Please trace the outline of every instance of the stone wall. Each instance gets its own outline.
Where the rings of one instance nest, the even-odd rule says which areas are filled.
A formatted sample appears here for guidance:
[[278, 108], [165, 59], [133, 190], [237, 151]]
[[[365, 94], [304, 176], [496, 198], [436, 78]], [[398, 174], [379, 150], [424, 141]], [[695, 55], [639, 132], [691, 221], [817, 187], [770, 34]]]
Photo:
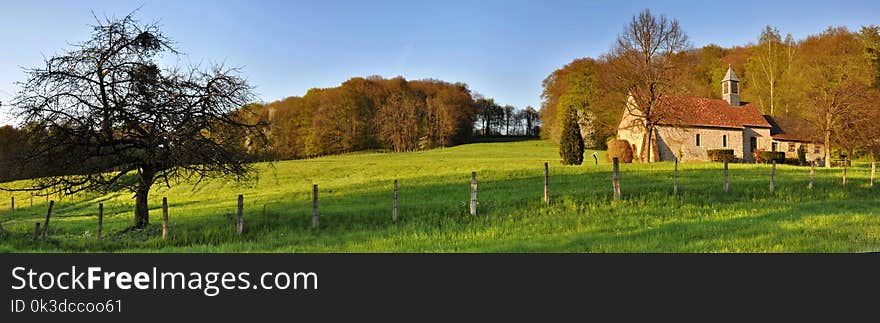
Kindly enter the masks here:
[[[769, 128], [757, 128], [747, 127], [743, 129], [729, 128], [658, 126], [656, 126], [655, 132], [656, 145], [659, 151], [660, 161], [672, 161], [678, 156], [681, 161], [709, 161], [707, 151], [713, 149], [732, 149], [736, 158], [748, 162], [754, 162], [753, 153], [750, 148], [751, 138], [755, 138], [757, 149], [768, 151], [772, 150], [773, 141]], [[641, 155], [642, 143], [645, 133], [645, 129], [638, 118], [624, 114], [618, 130], [617, 138], [627, 140], [633, 149], [634, 154], [637, 158]], [[813, 161], [823, 158], [821, 152], [815, 153], [815, 146], [807, 143], [807, 159]], [[796, 145], [793, 152], [788, 152], [788, 142], [778, 142], [778, 151], [785, 151], [788, 158], [797, 158]], [[700, 146], [696, 145], [696, 134], [700, 134]], [[724, 136], [727, 136], [727, 147], [723, 145]]]
[[802, 145], [806, 150], [806, 160], [809, 162], [817, 162], [821, 163], [824, 159], [823, 150], [823, 145], [821, 144], [804, 143], [800, 142], [774, 140], [773, 142], [777, 144], [778, 151], [784, 152], [786, 158], [798, 158], [797, 153], [797, 149]]
[[[713, 149], [732, 149], [736, 158], [743, 158], [743, 141], [742, 137], [743, 131], [739, 129], [711, 128], [680, 127], [662, 126], [658, 128], [658, 144], [661, 160], [673, 160], [677, 155], [680, 161], [709, 161], [707, 151]], [[696, 145], [696, 136], [700, 134], [700, 146]], [[724, 136], [727, 136], [727, 147], [723, 146]]]
[[646, 132], [643, 125], [640, 124], [639, 119], [630, 115], [625, 113], [619, 126], [617, 138], [620, 139], [627, 140], [632, 148], [633, 145], [633, 151], [636, 161], [640, 155], [641, 157], [642, 141], [644, 140], [644, 136]]

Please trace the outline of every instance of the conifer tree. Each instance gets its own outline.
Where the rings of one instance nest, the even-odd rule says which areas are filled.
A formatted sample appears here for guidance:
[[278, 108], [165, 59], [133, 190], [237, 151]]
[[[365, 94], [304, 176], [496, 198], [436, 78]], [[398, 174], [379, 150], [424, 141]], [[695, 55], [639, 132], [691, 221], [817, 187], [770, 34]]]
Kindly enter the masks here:
[[577, 121], [577, 112], [571, 108], [567, 108], [563, 115], [561, 140], [559, 153], [562, 159], [562, 163], [566, 165], [579, 165], [583, 162], [584, 144], [579, 125]]

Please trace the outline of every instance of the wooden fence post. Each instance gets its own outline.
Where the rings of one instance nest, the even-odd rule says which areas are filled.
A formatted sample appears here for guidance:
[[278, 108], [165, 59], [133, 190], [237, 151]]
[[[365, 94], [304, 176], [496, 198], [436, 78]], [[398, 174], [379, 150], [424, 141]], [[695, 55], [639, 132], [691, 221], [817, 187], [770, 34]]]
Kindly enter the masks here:
[[236, 230], [238, 235], [241, 236], [243, 232], [243, 214], [244, 202], [243, 195], [239, 194], [238, 197], [237, 217]]
[[317, 184], [313, 184], [313, 191], [312, 198], [313, 196], [312, 205], [313, 208], [312, 213], [312, 227], [314, 228], [318, 228], [319, 224], [318, 198], [318, 186]]
[[393, 223], [396, 224], [398, 219], [398, 181], [396, 178], [393, 183]]
[[775, 189], [775, 182], [776, 164], [776, 160], [773, 160], [772, 163], [771, 176], [770, 180], [770, 184], [769, 189], [770, 193], [773, 193]]
[[544, 201], [546, 206], [549, 206], [550, 202], [549, 187], [549, 173], [548, 164], [546, 161], [544, 164]]
[[42, 231], [42, 239], [44, 240], [47, 238], [48, 234], [49, 224], [52, 211], [54, 204], [54, 200], [50, 200], [48, 207], [47, 215], [46, 216]]
[[876, 169], [876, 162], [872, 162], [871, 173], [870, 182], [870, 186], [872, 187], [874, 186]]
[[621, 197], [619, 178], [619, 159], [616, 157], [614, 157], [612, 163], [613, 161], [613, 174], [612, 181], [613, 179], [614, 199], [618, 201]]
[[846, 181], [847, 167], [845, 159], [842, 163], [843, 165], [842, 185], [844, 188], [846, 185]]
[[814, 184], [815, 168], [815, 162], [811, 163], [809, 181], [808, 189], [813, 189]]
[[41, 223], [37, 222], [35, 223], [35, 227], [33, 235], [33, 240], [36, 241], [40, 235], [41, 230], [40, 229], [40, 224]]
[[33, 192], [30, 192], [30, 207], [33, 207]]
[[[163, 240], [167, 238], [169, 228], [168, 211], [167, 197], [163, 197], [162, 201], [163, 221], [162, 232], [162, 236]], [[241, 222], [241, 212], [239, 212], [239, 222]], [[239, 234], [241, 233], [239, 228]]]
[[729, 188], [729, 173], [728, 162], [726, 159], [723, 163], [723, 191], [728, 194]]
[[674, 164], [673, 183], [673, 190], [674, 194], [677, 194], [678, 188], [678, 159], [677, 156], [674, 160]]
[[11, 212], [14, 212], [15, 210], [15, 200], [14, 196], [11, 196]]
[[103, 203], [99, 203], [98, 218], [97, 239], [100, 240], [102, 239], [103, 216]]
[[471, 181], [471, 192], [470, 209], [470, 213], [472, 216], [476, 216], [477, 210], [477, 183], [476, 172], [472, 172]]

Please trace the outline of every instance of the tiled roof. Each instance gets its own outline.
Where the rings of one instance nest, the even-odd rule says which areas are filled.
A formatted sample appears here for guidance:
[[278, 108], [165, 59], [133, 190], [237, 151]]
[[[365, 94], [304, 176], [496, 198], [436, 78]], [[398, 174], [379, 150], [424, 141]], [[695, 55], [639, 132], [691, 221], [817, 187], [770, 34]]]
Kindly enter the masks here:
[[765, 115], [763, 116], [771, 125], [771, 135], [773, 139], [785, 141], [814, 142], [820, 142], [822, 141], [820, 133], [806, 120], [797, 117], [785, 116], [773, 116]]
[[745, 126], [771, 128], [771, 126], [758, 110], [755, 105], [750, 103], [733, 108], [727, 101], [719, 99], [687, 97], [667, 97], [660, 102], [652, 113], [660, 123], [679, 126], [699, 126], [733, 128], [743, 129]]

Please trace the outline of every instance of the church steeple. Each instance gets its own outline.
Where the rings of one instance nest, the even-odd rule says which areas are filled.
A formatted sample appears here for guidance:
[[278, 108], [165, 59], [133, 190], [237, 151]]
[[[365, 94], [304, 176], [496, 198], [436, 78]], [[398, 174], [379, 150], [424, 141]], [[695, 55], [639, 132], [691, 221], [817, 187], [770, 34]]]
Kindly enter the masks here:
[[729, 64], [728, 69], [722, 81], [722, 96], [724, 100], [728, 102], [731, 106], [735, 107], [740, 106], [739, 87], [738, 85], [739, 81]]

